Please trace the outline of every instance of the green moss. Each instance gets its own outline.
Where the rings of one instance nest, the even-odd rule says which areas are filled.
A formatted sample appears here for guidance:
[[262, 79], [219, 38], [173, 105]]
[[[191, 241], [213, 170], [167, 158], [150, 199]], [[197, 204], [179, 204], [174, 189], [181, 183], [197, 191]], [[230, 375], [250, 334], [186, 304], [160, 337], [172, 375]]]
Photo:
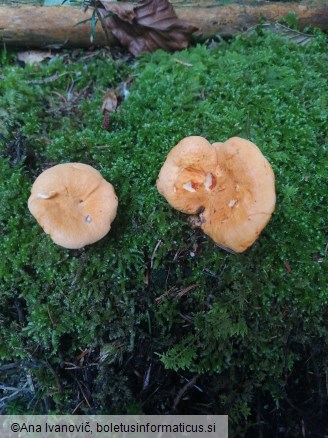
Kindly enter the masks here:
[[[88, 61], [78, 60], [69, 64], [61, 58], [48, 64], [23, 69], [8, 63], [3, 67], [3, 79], [0, 84], [0, 117], [5, 126], [4, 134], [9, 138], [12, 126], [21, 131], [37, 155], [32, 165], [23, 159], [14, 165], [6, 158], [7, 150], [4, 141], [2, 148], [0, 193], [1, 203], [0, 279], [0, 358], [8, 360], [28, 355], [47, 356], [56, 367], [59, 353], [73, 359], [84, 348], [96, 349], [120, 341], [125, 352], [133, 353], [141, 339], [147, 338], [165, 365], [171, 369], [213, 374], [232, 383], [222, 392], [213, 411], [230, 413], [236, 426], [248, 416], [253, 394], [260, 387], [275, 399], [283, 398], [284, 377], [302, 357], [301, 348], [319, 348], [327, 339], [327, 226], [328, 164], [327, 141], [327, 61], [324, 36], [318, 34], [312, 45], [301, 47], [275, 36], [236, 37], [230, 44], [223, 43], [210, 50], [201, 45], [173, 55], [160, 51], [142, 56], [133, 67], [98, 56]], [[201, 135], [213, 142], [236, 136], [245, 137], [257, 144], [271, 163], [276, 175], [277, 207], [272, 219], [255, 244], [243, 254], [231, 255], [220, 250], [198, 230], [190, 230], [184, 215], [173, 210], [157, 192], [155, 182], [167, 153], [180, 139], [189, 135]], [[119, 199], [118, 215], [108, 236], [94, 245], [77, 252], [55, 246], [35, 222], [26, 207], [30, 185], [44, 163], [57, 163], [76, 161], [92, 164], [115, 186]], [[134, 78], [129, 97], [111, 117], [110, 130], [103, 130], [100, 110], [104, 91], [115, 86], [130, 73]], [[75, 93], [84, 93], [77, 106], [69, 111], [60, 97], [73, 82]], [[145, 272], [159, 239], [163, 242], [154, 256], [149, 281], [145, 285]], [[166, 291], [179, 290], [194, 284], [198, 285], [180, 298]], [[58, 73], [58, 80], [35, 85], [29, 81], [44, 79]], [[20, 300], [24, 319], [19, 319], [15, 298]], [[56, 401], [59, 410], [65, 410], [65, 400]], [[124, 409], [135, 403], [129, 394]], [[321, 355], [319, 368], [328, 357]], [[241, 381], [241, 388], [236, 389], [236, 380]], [[163, 295], [160, 305], [154, 300]], [[104, 404], [106, 398], [97, 394]]]

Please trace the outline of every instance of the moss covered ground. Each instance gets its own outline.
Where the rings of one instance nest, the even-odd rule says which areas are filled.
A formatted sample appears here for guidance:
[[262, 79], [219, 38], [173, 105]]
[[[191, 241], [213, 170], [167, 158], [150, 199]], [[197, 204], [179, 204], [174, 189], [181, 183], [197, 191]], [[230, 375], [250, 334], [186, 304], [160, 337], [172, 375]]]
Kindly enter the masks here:
[[[0, 92], [0, 227], [0, 379], [9, 386], [26, 387], [12, 400], [4, 390], [0, 396], [2, 413], [148, 413], [229, 414], [232, 436], [281, 436], [301, 436], [302, 427], [323, 437], [327, 429], [328, 291], [327, 280], [328, 124], [328, 65], [326, 37], [318, 32], [310, 45], [302, 47], [282, 38], [259, 32], [210, 46], [200, 45], [172, 55], [160, 51], [132, 60], [122, 56], [113, 61], [104, 50], [92, 53], [75, 52], [62, 54], [38, 65], [18, 65], [16, 55], [2, 50]], [[154, 182], [169, 150], [184, 136], [200, 135], [215, 143], [238, 135], [256, 143], [273, 166], [276, 177], [277, 209], [258, 241], [246, 252], [235, 256], [220, 249], [200, 231], [191, 229], [184, 215], [172, 209], [158, 193]], [[30, 188], [37, 175], [50, 165], [74, 161], [86, 163], [98, 169], [115, 187], [119, 200], [118, 215], [109, 234], [99, 242], [80, 250], [68, 250], [55, 245], [39, 227], [27, 209]], [[104, 93], [129, 79], [129, 95], [111, 115], [107, 130], [100, 110]], [[193, 377], [195, 381], [179, 399], [179, 392]]]

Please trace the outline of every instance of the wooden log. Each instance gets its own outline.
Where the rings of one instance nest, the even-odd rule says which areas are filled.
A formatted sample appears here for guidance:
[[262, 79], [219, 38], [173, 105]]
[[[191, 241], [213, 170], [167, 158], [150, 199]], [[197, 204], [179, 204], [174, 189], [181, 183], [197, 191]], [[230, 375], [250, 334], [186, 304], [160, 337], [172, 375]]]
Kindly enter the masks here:
[[[92, 11], [83, 12], [80, 8], [68, 7], [47, 7], [27, 6], [15, 8], [0, 6], [0, 42], [7, 44], [32, 48], [59, 47], [75, 47], [106, 46], [108, 42], [100, 24], [97, 25], [93, 41], [90, 41], [90, 21], [77, 24], [91, 17]], [[178, 17], [196, 25], [200, 29], [195, 35], [200, 38], [204, 38], [219, 34], [225, 37], [229, 37], [258, 23], [260, 19], [271, 20], [275, 21], [283, 18], [289, 13], [295, 13], [299, 21], [300, 27], [315, 26], [328, 31], [328, 5], [321, 6], [301, 5], [297, 3], [266, 3], [255, 6], [233, 4], [226, 6], [188, 4], [183, 3], [174, 5]], [[109, 44], [114, 46], [117, 42], [113, 35], [109, 34]]]
[[200, 29], [198, 35], [206, 38], [218, 34], [224, 37], [230, 37], [239, 32], [244, 31], [260, 22], [260, 20], [271, 21], [278, 21], [285, 17], [291, 13], [295, 14], [298, 19], [300, 29], [310, 26], [319, 28], [326, 31], [328, 30], [328, 4], [324, 5], [314, 6], [296, 3], [289, 3], [272, 2], [255, 5], [257, 6], [233, 4], [226, 6], [216, 6], [196, 9], [192, 8], [177, 8], [175, 5], [175, 11], [180, 18], [190, 21]]
[[[0, 41], [8, 45], [22, 46], [32, 48], [41, 48], [57, 46], [62, 47], [89, 47], [92, 45], [103, 46], [108, 44], [101, 26], [97, 24], [93, 44], [90, 39], [91, 28], [90, 21], [79, 24], [78, 23], [91, 17], [91, 9], [85, 13], [79, 8], [75, 8], [67, 6], [59, 7], [47, 7], [25, 6], [16, 8], [6, 7], [0, 7]], [[114, 36], [111, 42], [114, 45]]]

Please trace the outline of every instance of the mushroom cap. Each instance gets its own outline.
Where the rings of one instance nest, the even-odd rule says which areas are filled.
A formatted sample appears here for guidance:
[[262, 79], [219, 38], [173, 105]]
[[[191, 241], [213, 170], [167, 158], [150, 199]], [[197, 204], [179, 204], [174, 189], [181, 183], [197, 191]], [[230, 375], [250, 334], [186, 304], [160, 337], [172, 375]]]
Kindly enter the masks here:
[[163, 195], [171, 206], [182, 212], [190, 214], [199, 214], [199, 223], [202, 230], [212, 238], [219, 246], [223, 246], [237, 252], [242, 252], [252, 245], [268, 222], [275, 207], [275, 180], [273, 171], [269, 163], [256, 145], [249, 141], [238, 137], [233, 137], [223, 143], [218, 142], [211, 145], [204, 137], [192, 136], [182, 140], [170, 151], [158, 177], [157, 186], [159, 193]]
[[103, 178], [99, 172], [91, 166], [80, 163], [65, 163], [51, 167], [38, 176], [32, 187], [28, 203], [29, 210], [43, 229], [52, 239], [57, 244], [68, 249], [77, 249], [93, 243], [99, 240], [107, 234], [116, 215], [118, 202], [113, 186]]

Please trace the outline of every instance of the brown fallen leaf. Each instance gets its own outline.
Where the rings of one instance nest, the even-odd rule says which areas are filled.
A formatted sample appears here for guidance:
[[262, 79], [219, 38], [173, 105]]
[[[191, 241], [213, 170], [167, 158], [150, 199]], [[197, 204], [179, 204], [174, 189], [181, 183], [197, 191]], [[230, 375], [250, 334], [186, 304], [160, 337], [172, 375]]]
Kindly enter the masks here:
[[29, 50], [31, 51], [29, 51], [19, 52], [17, 56], [18, 56], [18, 60], [25, 63], [26, 64], [30, 65], [37, 64], [45, 60], [46, 59], [51, 58], [55, 55], [53, 55], [48, 51]]
[[109, 114], [115, 111], [117, 107], [118, 103], [117, 97], [115, 91], [110, 91], [105, 94], [102, 106], [101, 111], [103, 115], [103, 121], [102, 128], [106, 130], [109, 128], [110, 122], [110, 118]]
[[116, 110], [118, 101], [117, 102], [117, 97], [115, 91], [110, 91], [105, 94], [101, 110], [103, 115], [104, 114], [107, 112], [112, 112]]
[[151, 52], [159, 48], [169, 51], [181, 50], [187, 47], [191, 34], [197, 30], [198, 28], [192, 24], [178, 18], [175, 13], [173, 7], [168, 0], [142, 0], [137, 3], [103, 1], [99, 1], [100, 8], [98, 10], [103, 17], [103, 21], [107, 27], [118, 40], [125, 47], [135, 56], [144, 51]]
[[116, 15], [121, 19], [130, 23], [132, 23], [136, 16], [134, 11], [136, 4], [127, 2], [123, 2], [109, 1], [103, 0], [105, 1], [100, 1], [100, 2], [106, 10]]

